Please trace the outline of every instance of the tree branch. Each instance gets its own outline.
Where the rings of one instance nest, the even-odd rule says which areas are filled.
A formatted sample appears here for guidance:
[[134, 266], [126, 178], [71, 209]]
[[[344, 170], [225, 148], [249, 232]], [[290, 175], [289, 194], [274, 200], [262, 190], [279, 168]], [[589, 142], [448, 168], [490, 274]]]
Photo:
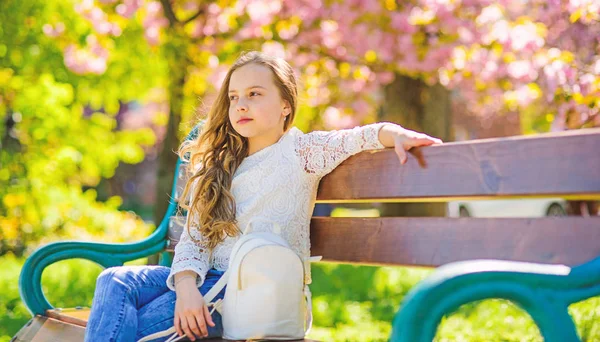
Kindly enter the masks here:
[[196, 13], [184, 21], [184, 25], [192, 21], [197, 18], [201, 15], [205, 13], [205, 8], [203, 7], [201, 7]]
[[171, 5], [170, 0], [160, 0], [160, 1], [162, 5], [165, 16], [168, 20], [169, 22], [169, 26], [172, 27], [179, 23], [179, 21], [175, 15], [175, 14]]
[[[589, 115], [585, 122], [584, 122], [580, 125], [579, 129], [585, 128], [586, 126], [587, 125], [591, 123], [593, 124], [596, 119], [598, 115], [600, 115], [599, 113], [595, 113], [590, 115]], [[594, 127], [594, 125], [591, 126]]]

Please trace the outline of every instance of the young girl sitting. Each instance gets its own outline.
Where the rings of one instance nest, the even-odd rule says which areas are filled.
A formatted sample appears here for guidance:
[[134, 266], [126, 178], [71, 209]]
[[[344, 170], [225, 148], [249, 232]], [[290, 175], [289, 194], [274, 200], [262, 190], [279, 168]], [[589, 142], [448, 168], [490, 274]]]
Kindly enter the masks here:
[[[198, 338], [222, 336], [221, 318], [217, 310], [211, 315], [203, 297], [227, 269], [231, 248], [250, 219], [258, 215], [267, 217], [282, 227], [282, 236], [306, 264], [306, 283], [310, 283], [310, 268], [307, 263], [310, 253], [309, 226], [320, 179], [349, 157], [361, 151], [394, 147], [402, 165], [407, 161], [406, 150], [442, 142], [438, 139], [405, 129], [396, 124], [383, 122], [337, 131], [317, 131], [306, 134], [292, 126], [297, 108], [297, 84], [292, 67], [285, 60], [257, 52], [249, 52], [240, 57], [228, 72], [200, 135], [196, 141], [182, 144], [179, 153], [181, 158], [189, 154], [189, 169], [195, 170], [181, 197], [190, 199], [188, 210], [189, 219], [176, 246], [172, 267], [152, 266], [125, 266], [107, 268], [99, 275], [86, 332], [85, 341], [133, 341], [174, 326], [180, 336], [186, 335], [192, 342]], [[254, 231], [270, 228], [257, 226]], [[224, 290], [216, 297], [223, 298]]]

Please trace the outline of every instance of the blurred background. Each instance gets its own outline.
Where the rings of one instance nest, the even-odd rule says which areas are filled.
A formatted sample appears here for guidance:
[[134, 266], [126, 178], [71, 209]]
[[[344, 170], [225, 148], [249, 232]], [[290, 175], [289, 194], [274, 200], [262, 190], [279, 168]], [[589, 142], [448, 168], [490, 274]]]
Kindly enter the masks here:
[[[31, 318], [18, 296], [18, 275], [25, 258], [40, 245], [67, 239], [114, 242], [135, 241], [149, 235], [166, 210], [179, 143], [210, 105], [228, 67], [243, 51], [259, 50], [285, 58], [295, 69], [301, 83], [300, 107], [294, 124], [303, 131], [341, 129], [378, 121], [391, 121], [451, 141], [540, 133], [600, 126], [600, 0], [326, 0], [225, 0], [210, 2], [194, 0], [4, 0], [0, 2], [0, 328], [0, 341], [7, 341]], [[407, 290], [430, 273], [430, 269], [361, 267], [318, 263], [314, 267], [315, 326], [311, 337], [329, 341], [384, 341], [389, 336], [391, 320]], [[349, 216], [525, 216], [598, 215], [597, 202], [567, 202], [559, 198], [521, 205], [515, 202], [381, 205], [371, 206], [317, 206], [318, 215]], [[509, 302], [492, 300], [465, 306], [444, 321], [438, 333], [438, 341], [542, 341], [533, 320]], [[59, 307], [90, 306], [99, 265], [75, 259], [50, 266], [42, 277], [49, 301]], [[594, 298], [569, 308], [584, 341], [600, 341], [600, 300]], [[143, 264], [156, 262], [153, 257], [133, 262]]]

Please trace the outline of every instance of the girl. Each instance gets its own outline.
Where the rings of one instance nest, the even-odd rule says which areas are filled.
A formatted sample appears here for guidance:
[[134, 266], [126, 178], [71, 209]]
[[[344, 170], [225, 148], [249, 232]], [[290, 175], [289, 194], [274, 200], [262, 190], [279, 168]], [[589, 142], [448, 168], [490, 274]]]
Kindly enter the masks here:
[[[307, 266], [310, 253], [309, 225], [315, 202], [318, 184], [321, 178], [350, 156], [365, 150], [394, 147], [402, 165], [407, 161], [406, 149], [440, 143], [439, 139], [405, 129], [398, 125], [384, 122], [338, 131], [317, 131], [306, 134], [292, 126], [297, 107], [297, 85], [293, 70], [284, 60], [257, 52], [250, 52], [241, 56], [229, 71], [198, 139], [190, 143], [183, 143], [178, 153], [182, 158], [189, 153], [189, 169], [195, 170], [181, 198], [189, 198], [188, 221], [177, 246], [171, 268], [156, 266], [128, 266], [107, 268], [99, 276], [86, 332], [86, 341], [132, 341], [175, 326], [179, 336], [185, 335], [194, 342], [197, 338], [221, 336], [222, 326], [217, 310], [211, 315], [203, 297], [227, 269], [231, 248], [239, 236], [240, 228], [244, 228], [252, 217], [263, 215], [283, 227], [282, 235]], [[310, 284], [310, 267], [306, 266], [306, 282]], [[253, 224], [253, 231], [270, 229]], [[225, 294], [222, 290], [217, 299]]]

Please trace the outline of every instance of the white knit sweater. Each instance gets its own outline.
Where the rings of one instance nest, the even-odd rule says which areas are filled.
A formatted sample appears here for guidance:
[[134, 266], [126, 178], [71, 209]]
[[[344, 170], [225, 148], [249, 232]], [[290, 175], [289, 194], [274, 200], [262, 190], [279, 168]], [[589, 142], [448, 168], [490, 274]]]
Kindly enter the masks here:
[[[236, 205], [236, 218], [240, 229], [244, 230], [250, 219], [256, 216], [261, 216], [278, 223], [281, 228], [283, 237], [305, 262], [307, 272], [305, 280], [307, 284], [311, 282], [310, 269], [308, 262], [310, 251], [309, 226], [312, 213], [314, 208], [319, 181], [347, 158], [362, 151], [385, 148], [378, 139], [379, 130], [387, 122], [381, 122], [350, 129], [331, 131], [314, 131], [306, 134], [294, 127], [285, 132], [278, 142], [254, 153], [243, 160], [234, 174], [231, 189]], [[206, 247], [191, 240], [185, 226], [176, 248], [170, 274], [167, 280], [167, 286], [174, 291], [174, 275], [180, 271], [191, 270], [198, 274], [197, 287], [201, 286], [209, 269], [227, 270], [230, 252], [238, 237], [228, 237], [214, 249], [212, 255]], [[252, 231], [263, 231], [271, 229], [269, 224], [260, 220], [252, 222]], [[191, 229], [192, 234], [197, 241], [203, 241], [202, 236], [197, 230]]]

